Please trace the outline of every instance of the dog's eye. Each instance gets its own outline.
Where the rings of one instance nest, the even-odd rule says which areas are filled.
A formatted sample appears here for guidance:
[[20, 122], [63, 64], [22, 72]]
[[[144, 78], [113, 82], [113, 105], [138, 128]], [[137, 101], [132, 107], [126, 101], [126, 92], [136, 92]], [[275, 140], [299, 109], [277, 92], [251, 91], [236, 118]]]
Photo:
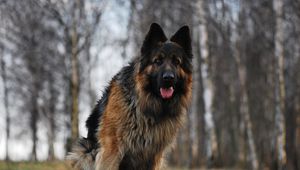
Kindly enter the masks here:
[[161, 65], [162, 64], [162, 60], [157, 58], [157, 59], [154, 60], [154, 63], [157, 65]]
[[174, 58], [174, 64], [177, 65], [178, 65], [182, 62], [180, 60], [176, 58], [175, 60]]

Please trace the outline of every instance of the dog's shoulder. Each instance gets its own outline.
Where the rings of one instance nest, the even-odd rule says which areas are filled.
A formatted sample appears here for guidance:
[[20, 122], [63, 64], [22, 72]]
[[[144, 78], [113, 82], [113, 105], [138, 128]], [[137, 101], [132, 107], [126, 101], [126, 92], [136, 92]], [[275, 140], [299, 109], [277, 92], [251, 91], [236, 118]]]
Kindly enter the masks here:
[[99, 126], [99, 123], [102, 115], [107, 105], [109, 98], [111, 90], [111, 86], [113, 82], [114, 83], [121, 87], [124, 97], [128, 97], [129, 99], [133, 95], [134, 83], [135, 62], [133, 61], [127, 65], [122, 68], [112, 79], [109, 84], [105, 89], [103, 92], [101, 99], [99, 100], [98, 101], [91, 113], [86, 122], [86, 126], [88, 130], [88, 138], [93, 140], [97, 140], [96, 139], [95, 135]]
[[98, 101], [94, 108], [93, 107], [92, 113], [91, 113], [86, 121], [86, 126], [88, 130], [88, 139], [95, 140], [97, 140], [96, 139], [95, 135], [98, 128], [100, 119], [104, 111], [107, 104], [110, 92], [110, 86], [107, 86], [103, 92], [101, 99], [99, 100]]

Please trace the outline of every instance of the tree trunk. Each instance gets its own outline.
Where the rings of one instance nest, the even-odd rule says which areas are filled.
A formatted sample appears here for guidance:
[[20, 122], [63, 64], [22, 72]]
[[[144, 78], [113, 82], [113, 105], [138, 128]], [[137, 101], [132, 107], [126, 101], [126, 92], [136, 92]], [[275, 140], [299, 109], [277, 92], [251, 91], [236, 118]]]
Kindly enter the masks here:
[[[258, 161], [255, 144], [253, 134], [252, 124], [250, 116], [249, 109], [248, 95], [246, 89], [247, 89], [246, 84], [246, 76], [247, 74], [245, 65], [242, 63], [240, 53], [238, 47], [236, 47], [235, 51], [235, 56], [237, 64], [238, 70], [238, 75], [241, 88], [241, 93], [240, 91], [241, 97], [240, 111], [241, 117], [241, 121], [245, 123], [245, 128], [247, 136], [248, 144], [249, 148], [251, 165], [252, 169], [256, 170], [259, 168]], [[243, 141], [245, 140], [242, 140], [242, 144], [244, 144]]]
[[276, 111], [275, 120], [277, 128], [277, 141], [278, 163], [278, 168], [283, 170], [286, 166], [287, 159], [286, 156], [286, 149], [285, 151], [286, 143], [286, 138], [285, 113], [285, 91], [284, 68], [284, 50], [283, 43], [284, 39], [283, 35], [284, 31], [283, 24], [283, 1], [281, 0], [275, 0], [274, 3], [274, 8], [276, 19], [275, 46], [276, 68], [275, 96], [276, 104]]
[[50, 161], [56, 160], [55, 159], [54, 147], [55, 135], [55, 121], [53, 116], [50, 116], [49, 121], [50, 125], [49, 136], [48, 140], [49, 142], [48, 159]]
[[[213, 119], [212, 106], [214, 94], [214, 89], [212, 81], [212, 73], [208, 71], [212, 69], [210, 64], [209, 63], [209, 50], [208, 31], [207, 29], [208, 25], [207, 18], [208, 8], [207, 4], [208, 2], [204, 0], [198, 0], [197, 3], [198, 13], [200, 21], [200, 28], [199, 26], [200, 32], [200, 51], [202, 59], [198, 60], [202, 63], [199, 63], [200, 68], [198, 69], [199, 73], [199, 77], [204, 79], [203, 82], [204, 86], [202, 94], [203, 97], [206, 96], [205, 101], [207, 102], [203, 102], [204, 106], [203, 111], [205, 111], [204, 115], [199, 117], [199, 121], [203, 122], [205, 120], [204, 117], [208, 117], [210, 126], [206, 126], [208, 131], [208, 136], [210, 143], [207, 143], [208, 150], [208, 154], [209, 164], [214, 164], [216, 160], [215, 160], [218, 156], [218, 147], [216, 135], [214, 122]], [[203, 135], [202, 137], [204, 137], [203, 129], [199, 130], [202, 131]], [[201, 99], [199, 98], [199, 102], [201, 102]], [[204, 142], [205, 141], [201, 141], [200, 144]], [[202, 152], [201, 150], [202, 154], [204, 154], [203, 150]], [[203, 59], [204, 62], [200, 61]]]
[[241, 12], [239, 17], [241, 24], [235, 28], [236, 33], [237, 37], [235, 43], [234, 50], [233, 48], [235, 60], [237, 65], [238, 79], [240, 86], [240, 90], [239, 94], [241, 95], [240, 107], [239, 109], [240, 113], [239, 146], [239, 161], [243, 164], [246, 160], [246, 142], [245, 138], [247, 137], [247, 143], [248, 141], [250, 160], [252, 169], [257, 170], [259, 167], [259, 162], [257, 157], [257, 153], [254, 138], [251, 118], [250, 116], [249, 99], [247, 91], [247, 87], [246, 83], [247, 77], [247, 70], [244, 58], [241, 57], [244, 55], [245, 50], [245, 46], [242, 42], [243, 38], [246, 37], [244, 29], [245, 27], [245, 16], [246, 7], [244, 3], [242, 5]]
[[[9, 158], [9, 146], [10, 128], [10, 119], [9, 114], [10, 116], [9, 109], [8, 92], [7, 80], [6, 67], [4, 59], [4, 55], [3, 54], [0, 54], [0, 55], [1, 75], [3, 81], [4, 105], [5, 112], [6, 118], [6, 147], [5, 145], [6, 151], [5, 156], [5, 160], [7, 161], [11, 160]], [[1, 51], [3, 49], [1, 48], [0, 48]], [[2, 51], [0, 52], [2, 53]]]
[[91, 59], [91, 55], [89, 54], [90, 44], [89, 42], [87, 49], [86, 50], [86, 54], [89, 66], [87, 72], [88, 70], [88, 91], [90, 102], [89, 100], [91, 108], [94, 107], [95, 104], [97, 99], [96, 98], [95, 91], [93, 90], [92, 81], [93, 83], [92, 73], [92, 69], [94, 64], [92, 63]]
[[299, 160], [295, 162], [296, 166], [296, 170], [298, 168], [299, 170], [300, 166], [300, 161], [299, 163], [300, 155], [300, 103], [299, 94], [296, 101], [298, 101], [295, 107], [297, 108], [295, 109], [297, 114], [296, 119], [296, 128], [295, 133], [296, 133], [295, 137], [296, 155], [296, 160]]
[[[240, 115], [239, 116], [239, 126], [238, 145], [239, 143], [238, 152], [238, 162], [244, 165], [247, 161], [247, 155], [250, 154], [250, 159], [251, 165], [253, 169], [258, 169], [259, 162], [258, 161], [256, 150], [253, 133], [252, 124], [249, 111], [249, 98], [247, 92], [246, 79], [247, 81], [247, 73], [246, 64], [245, 58], [241, 58], [244, 56], [246, 57], [245, 52], [245, 44], [242, 40], [247, 36], [245, 29], [246, 15], [247, 17], [246, 10], [247, 6], [245, 2], [242, 2], [241, 7], [241, 11], [239, 17], [240, 24], [236, 26], [235, 31], [237, 36], [234, 48], [233, 49], [235, 59], [237, 66], [238, 79], [240, 86], [240, 90], [238, 94], [241, 96], [239, 110]], [[247, 150], [247, 142], [249, 148]]]
[[[32, 106], [31, 113], [30, 123], [32, 134], [32, 141], [33, 143], [31, 155], [31, 161], [37, 161], [37, 128], [38, 112], [37, 95], [38, 94], [34, 94], [31, 100], [31, 108]], [[35, 91], [34, 93], [36, 93]], [[36, 89], [35, 90], [36, 92]]]
[[136, 4], [137, 6], [136, 1], [138, 0], [130, 0], [129, 15], [128, 17], [127, 30], [126, 38], [121, 42], [122, 47], [122, 51], [121, 55], [123, 59], [130, 57], [132, 57], [128, 54], [127, 47], [131, 46], [130, 45], [130, 42], [133, 41], [133, 33], [132, 33], [134, 25], [134, 21], [137, 9]]
[[197, 33], [196, 46], [196, 53], [194, 61], [194, 70], [195, 70], [193, 74], [193, 97], [192, 116], [193, 120], [190, 121], [196, 126], [192, 129], [194, 130], [196, 134], [192, 136], [194, 136], [192, 147], [192, 166], [195, 167], [203, 166], [205, 165], [206, 153], [205, 151], [206, 147], [206, 142], [205, 125], [206, 127], [204, 113], [205, 115], [205, 105], [203, 96], [204, 92], [202, 73], [202, 60], [201, 56], [200, 39], [200, 32], [198, 29]]
[[71, 34], [71, 49], [72, 47], [71, 56], [71, 94], [72, 98], [71, 117], [71, 138], [72, 142], [74, 142], [78, 139], [79, 135], [78, 125], [79, 105], [79, 75], [78, 54], [78, 41], [77, 22], [77, 18], [79, 14], [77, 14], [78, 8], [80, 3], [79, 0], [78, 0], [74, 3], [73, 16], [73, 20]]
[[[297, 169], [297, 155], [296, 136], [296, 130], [297, 122], [296, 108], [293, 102], [291, 102], [286, 104], [286, 117], [285, 121], [286, 125], [286, 157], [287, 155], [286, 169], [292, 169], [290, 170]], [[295, 102], [295, 96], [291, 96], [293, 97], [289, 98], [289, 101], [293, 101]]]
[[52, 83], [54, 80], [53, 75], [49, 74], [48, 73], [49, 83], [49, 90], [50, 94], [49, 105], [49, 114], [48, 112], [49, 118], [49, 124], [50, 126], [48, 138], [49, 145], [48, 156], [48, 160], [52, 161], [55, 160], [54, 146], [55, 138], [55, 131], [56, 127], [55, 120], [55, 113], [56, 109], [55, 107], [56, 103], [55, 103], [57, 99], [57, 93], [53, 84]]

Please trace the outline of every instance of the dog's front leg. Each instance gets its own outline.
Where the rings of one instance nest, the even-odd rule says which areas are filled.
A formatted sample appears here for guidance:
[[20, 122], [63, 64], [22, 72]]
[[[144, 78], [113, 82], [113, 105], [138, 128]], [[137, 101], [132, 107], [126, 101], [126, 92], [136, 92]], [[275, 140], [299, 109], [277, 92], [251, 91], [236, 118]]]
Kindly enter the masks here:
[[153, 170], [160, 170], [162, 168], [163, 164], [163, 150], [161, 151], [155, 155], [154, 160]]
[[95, 164], [96, 168], [96, 170], [118, 170], [121, 162], [124, 155], [122, 154], [124, 153], [121, 148], [108, 148], [102, 147], [97, 155]]

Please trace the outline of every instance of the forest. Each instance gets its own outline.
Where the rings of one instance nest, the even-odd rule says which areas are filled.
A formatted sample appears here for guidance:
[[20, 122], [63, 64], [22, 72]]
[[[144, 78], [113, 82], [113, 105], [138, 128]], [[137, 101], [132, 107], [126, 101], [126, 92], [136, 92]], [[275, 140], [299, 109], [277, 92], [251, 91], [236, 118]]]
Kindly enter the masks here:
[[167, 157], [167, 165], [189, 168], [218, 168], [300, 170], [300, 0], [163, 0], [0, 0], [0, 159], [4, 161], [30, 161], [34, 162], [59, 160], [63, 161], [73, 142], [80, 136], [86, 136], [85, 121], [113, 75], [132, 58], [140, 54], [141, 45], [152, 22], [159, 23], [165, 31], [168, 37], [184, 24], [191, 28], [193, 51], [193, 98], [184, 126], [177, 136], [175, 143]]

